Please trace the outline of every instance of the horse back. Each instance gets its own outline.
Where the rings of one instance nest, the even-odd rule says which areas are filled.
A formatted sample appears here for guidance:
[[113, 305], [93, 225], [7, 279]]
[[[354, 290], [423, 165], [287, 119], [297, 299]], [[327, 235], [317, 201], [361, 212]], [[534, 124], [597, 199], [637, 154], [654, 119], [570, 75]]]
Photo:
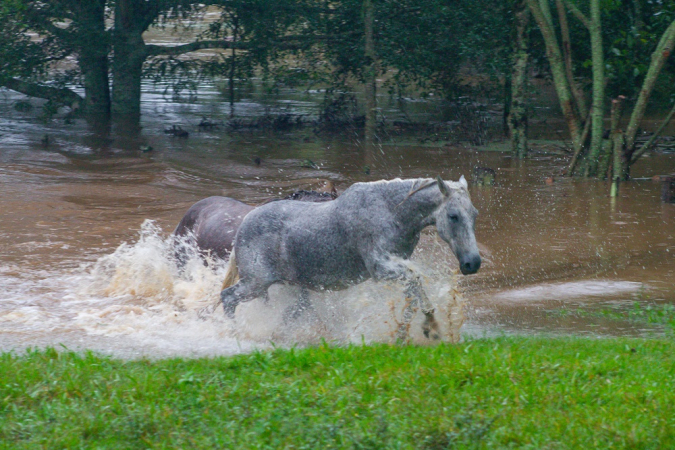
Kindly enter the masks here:
[[[247, 216], [242, 224], [235, 243], [238, 261], [239, 272], [242, 277], [266, 278], [268, 282], [285, 281], [296, 283], [312, 288], [340, 289], [369, 278], [363, 255], [373, 245], [372, 241], [377, 235], [377, 231], [372, 229], [376, 224], [369, 215], [368, 204], [364, 204], [359, 195], [353, 196], [346, 193], [333, 202], [321, 203], [305, 203], [289, 201], [278, 201], [260, 207]], [[364, 231], [364, 222], [369, 230]]]
[[198, 201], [188, 210], [174, 232], [175, 236], [185, 236], [191, 233], [196, 240], [198, 248], [207, 250], [219, 257], [225, 259], [231, 252], [237, 230], [246, 216], [254, 207], [228, 197], [214, 196]]

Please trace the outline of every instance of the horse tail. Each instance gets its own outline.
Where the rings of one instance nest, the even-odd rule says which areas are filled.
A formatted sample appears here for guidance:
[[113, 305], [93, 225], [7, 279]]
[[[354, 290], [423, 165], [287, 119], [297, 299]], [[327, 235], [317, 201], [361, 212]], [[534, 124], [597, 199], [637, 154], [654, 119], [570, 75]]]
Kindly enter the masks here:
[[222, 289], [223, 290], [236, 284], [239, 280], [238, 268], [237, 266], [236, 257], [234, 249], [233, 249], [230, 255], [223, 284]]

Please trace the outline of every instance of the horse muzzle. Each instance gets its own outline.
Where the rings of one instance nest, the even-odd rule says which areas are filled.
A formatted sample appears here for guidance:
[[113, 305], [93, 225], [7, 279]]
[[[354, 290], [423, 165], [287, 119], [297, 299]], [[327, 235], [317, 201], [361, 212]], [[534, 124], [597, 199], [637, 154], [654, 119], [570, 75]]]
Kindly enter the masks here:
[[460, 259], [460, 270], [463, 275], [469, 275], [478, 272], [482, 262], [480, 255], [474, 254]]

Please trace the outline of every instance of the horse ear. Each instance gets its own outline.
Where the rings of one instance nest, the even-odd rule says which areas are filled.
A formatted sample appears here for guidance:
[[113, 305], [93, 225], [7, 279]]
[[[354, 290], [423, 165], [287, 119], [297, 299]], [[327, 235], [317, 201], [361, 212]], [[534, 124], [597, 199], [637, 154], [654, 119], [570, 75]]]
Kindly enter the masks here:
[[459, 183], [466, 189], [468, 189], [468, 184], [464, 176], [462, 175], [459, 180]]
[[443, 196], [448, 197], [450, 196], [450, 192], [447, 186], [440, 176], [439, 177], [438, 175], [436, 180], [438, 184], [440, 191], [443, 195]]

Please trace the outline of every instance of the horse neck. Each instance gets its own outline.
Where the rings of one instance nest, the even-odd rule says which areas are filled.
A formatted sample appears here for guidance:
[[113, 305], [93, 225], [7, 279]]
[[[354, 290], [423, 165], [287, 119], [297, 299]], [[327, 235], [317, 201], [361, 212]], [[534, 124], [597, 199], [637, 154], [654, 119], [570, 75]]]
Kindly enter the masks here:
[[392, 184], [388, 187], [386, 195], [390, 199], [389, 202], [391, 208], [400, 222], [418, 231], [434, 223], [434, 219], [433, 214], [443, 201], [443, 197], [436, 185], [431, 185], [411, 194], [411, 192], [428, 182], [433, 180], [427, 179], [416, 179], [414, 180], [403, 180], [397, 185]]

